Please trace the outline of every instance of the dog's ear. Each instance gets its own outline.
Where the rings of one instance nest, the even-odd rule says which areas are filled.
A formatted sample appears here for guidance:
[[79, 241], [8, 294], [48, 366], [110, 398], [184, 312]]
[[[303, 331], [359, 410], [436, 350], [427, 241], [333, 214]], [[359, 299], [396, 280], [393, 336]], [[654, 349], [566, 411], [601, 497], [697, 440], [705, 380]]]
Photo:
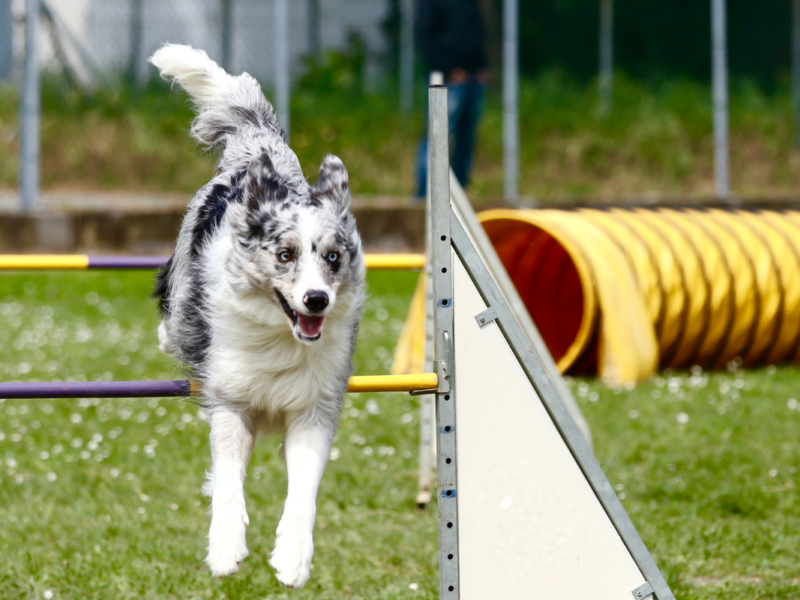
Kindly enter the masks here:
[[249, 213], [255, 214], [265, 204], [282, 200], [288, 196], [289, 191], [283, 178], [278, 175], [268, 154], [264, 152], [259, 156], [251, 161], [247, 168], [244, 184], [244, 200]]
[[265, 213], [269, 212], [271, 205], [287, 198], [289, 194], [289, 190], [284, 179], [277, 173], [268, 154], [264, 152], [248, 164], [244, 180], [244, 228], [243, 233], [245, 237], [252, 238], [258, 236], [261, 232]]
[[341, 159], [333, 155], [327, 155], [321, 164], [318, 181], [311, 189], [311, 199], [323, 203], [332, 203], [338, 212], [345, 212], [349, 209], [351, 201], [348, 176], [346, 169]]

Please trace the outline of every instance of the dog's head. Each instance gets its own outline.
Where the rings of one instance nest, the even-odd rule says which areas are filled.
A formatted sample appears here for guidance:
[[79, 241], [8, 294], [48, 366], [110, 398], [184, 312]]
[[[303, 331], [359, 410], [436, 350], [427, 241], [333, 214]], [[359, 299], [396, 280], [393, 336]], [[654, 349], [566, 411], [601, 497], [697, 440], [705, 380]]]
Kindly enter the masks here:
[[310, 345], [321, 337], [324, 321], [335, 309], [338, 296], [359, 283], [360, 242], [350, 210], [350, 195], [347, 172], [341, 160], [331, 154], [325, 158], [320, 168], [319, 179], [314, 186], [291, 184], [276, 171], [269, 156], [265, 152], [249, 164], [243, 182], [243, 202], [232, 215], [235, 252], [246, 287], [263, 295], [284, 313], [295, 338]]

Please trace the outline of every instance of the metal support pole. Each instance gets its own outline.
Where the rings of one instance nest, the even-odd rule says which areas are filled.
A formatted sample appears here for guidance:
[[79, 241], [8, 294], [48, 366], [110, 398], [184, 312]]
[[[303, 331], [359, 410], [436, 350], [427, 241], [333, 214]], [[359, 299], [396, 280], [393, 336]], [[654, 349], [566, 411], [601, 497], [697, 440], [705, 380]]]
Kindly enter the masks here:
[[794, 120], [794, 142], [796, 148], [800, 148], [800, 0], [793, 0], [792, 27], [792, 89]]
[[413, 27], [413, 0], [400, 0], [401, 20], [399, 48], [399, 67], [400, 103], [402, 111], [409, 112], [413, 110], [414, 72], [414, 50]]
[[434, 354], [439, 386], [436, 394], [438, 502], [440, 599], [456, 600], [460, 597], [459, 580], [457, 474], [456, 405], [457, 391], [455, 377], [453, 327], [453, 274], [450, 228], [449, 152], [447, 90], [446, 86], [430, 86], [429, 91], [429, 165], [431, 191], [432, 273], [434, 324]]
[[288, 0], [275, 0], [275, 17], [274, 22], [275, 44], [275, 85], [276, 111], [278, 120], [284, 131], [288, 140], [290, 136], [290, 102], [289, 43], [289, 7]]
[[504, 196], [507, 202], [517, 205], [519, 197], [519, 125], [518, 102], [518, 0], [504, 0], [503, 7], [503, 145], [504, 171]]
[[11, 78], [13, 69], [13, 16], [11, 6], [12, 0], [0, 0], [0, 81], [8, 80]]
[[232, 28], [232, 0], [220, 0], [221, 22], [221, 64], [226, 71], [232, 72], [232, 40], [231, 36]]
[[611, 109], [613, 101], [613, 0], [601, 0], [600, 7], [600, 45], [599, 54], [600, 58], [599, 71], [599, 85], [600, 107], [601, 113], [606, 113]]
[[21, 190], [21, 211], [30, 212], [37, 203], [39, 192], [40, 164], [40, 98], [37, 43], [36, 45], [40, 7], [39, 0], [26, 0], [25, 25], [25, 47], [23, 82], [21, 98], [20, 184]]
[[726, 41], [726, 0], [712, 0], [712, 49], [713, 83], [714, 127], [714, 142], [716, 193], [719, 198], [728, 198], [730, 194], [729, 173], [729, 138], [728, 85]]

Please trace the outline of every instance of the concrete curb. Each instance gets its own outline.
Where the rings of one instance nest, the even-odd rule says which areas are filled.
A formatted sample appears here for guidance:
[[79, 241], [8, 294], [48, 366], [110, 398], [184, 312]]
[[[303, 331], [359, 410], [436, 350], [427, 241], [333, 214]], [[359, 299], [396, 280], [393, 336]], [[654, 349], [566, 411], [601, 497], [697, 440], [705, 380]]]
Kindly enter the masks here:
[[[66, 253], [82, 252], [151, 253], [170, 253], [183, 218], [183, 209], [166, 211], [37, 213], [25, 215], [13, 214], [0, 214], [0, 253], [26, 253], [43, 252]], [[365, 247], [371, 251], [388, 252], [404, 250], [419, 251], [424, 250], [424, 205], [402, 206], [358, 206], [353, 209]]]

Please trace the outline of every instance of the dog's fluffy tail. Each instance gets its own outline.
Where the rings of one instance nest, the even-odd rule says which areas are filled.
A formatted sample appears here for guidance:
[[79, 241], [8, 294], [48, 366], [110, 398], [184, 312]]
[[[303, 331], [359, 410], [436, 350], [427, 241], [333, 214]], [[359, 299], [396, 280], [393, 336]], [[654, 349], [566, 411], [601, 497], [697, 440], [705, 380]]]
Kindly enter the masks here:
[[213, 149], [225, 147], [229, 137], [244, 127], [250, 126], [265, 127], [281, 132], [271, 104], [265, 98], [258, 82], [246, 72], [238, 76], [231, 76], [208, 57], [205, 52], [185, 45], [166, 44], [151, 56], [150, 62], [160, 70], [162, 77], [175, 81], [188, 92], [196, 107], [197, 117], [192, 126], [192, 135], [202, 143]]

